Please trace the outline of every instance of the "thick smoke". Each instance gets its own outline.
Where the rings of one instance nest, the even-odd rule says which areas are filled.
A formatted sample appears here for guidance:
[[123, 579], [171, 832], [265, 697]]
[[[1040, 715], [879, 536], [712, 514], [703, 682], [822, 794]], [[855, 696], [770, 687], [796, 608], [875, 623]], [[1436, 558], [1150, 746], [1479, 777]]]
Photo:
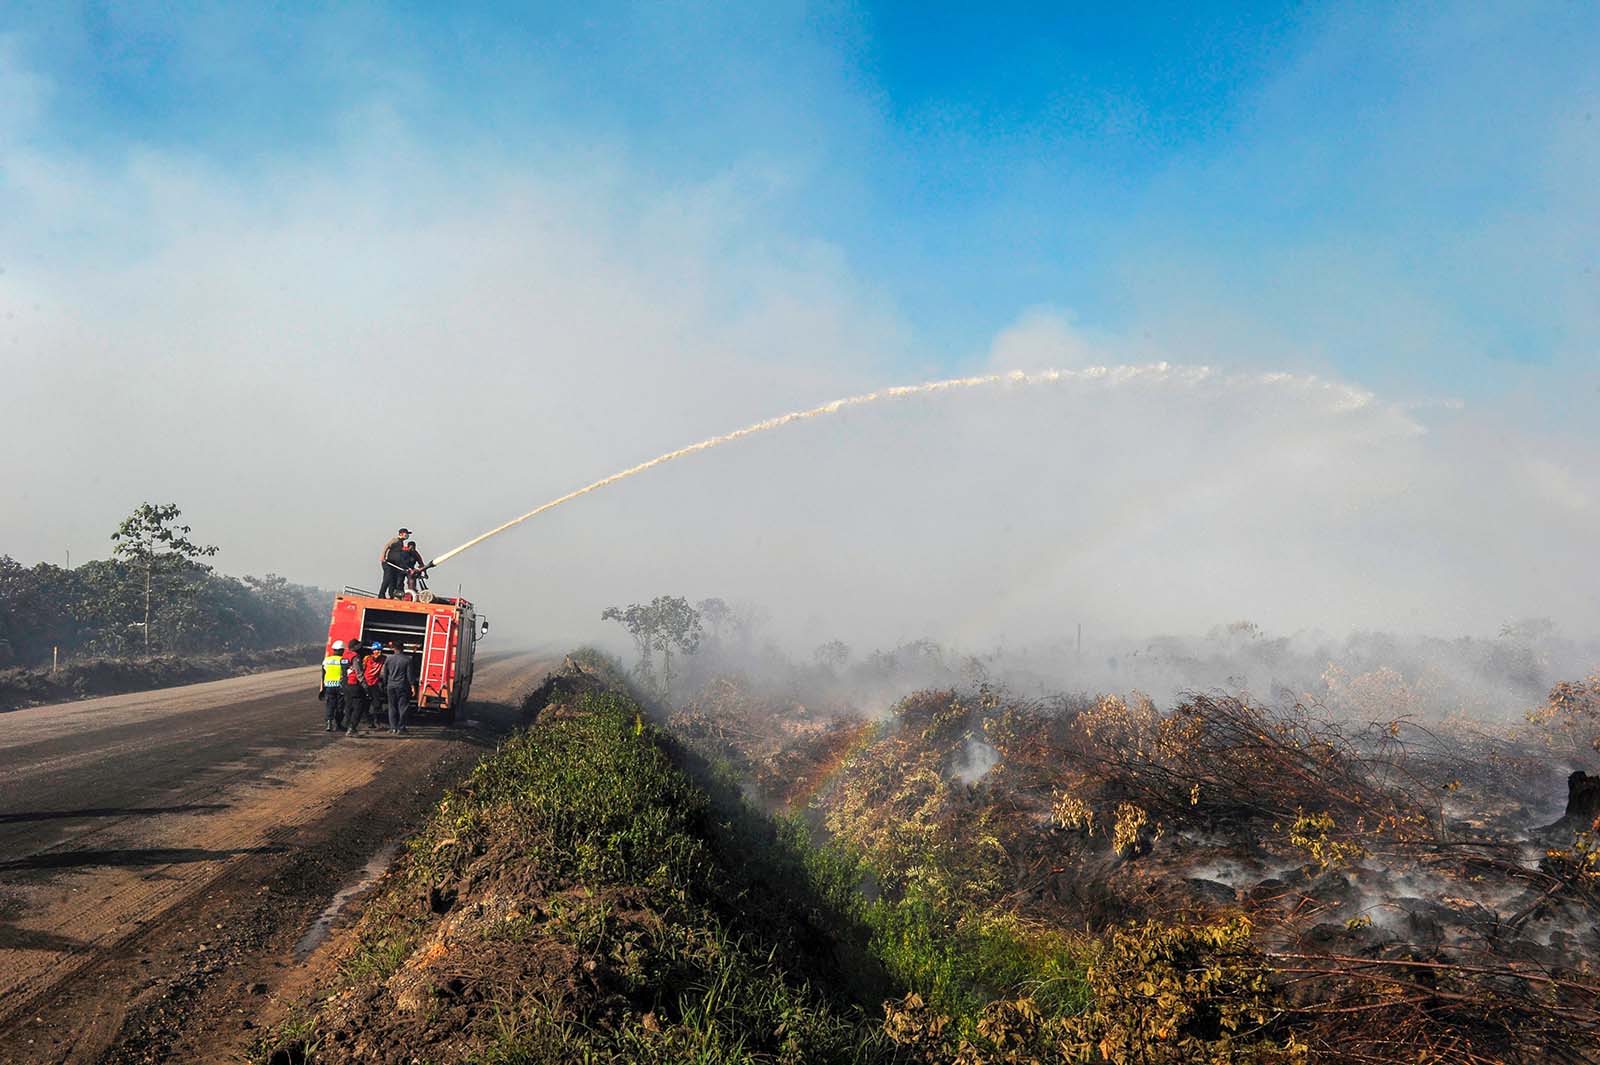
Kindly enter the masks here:
[[1080, 624], [1097, 661], [1120, 663], [1151, 633], [1198, 633], [1240, 617], [1275, 632], [1378, 630], [1491, 637], [1514, 618], [1549, 617], [1576, 639], [1600, 629], [1600, 600], [1586, 575], [1600, 534], [1600, 455], [1589, 429], [1535, 424], [1507, 402], [1380, 394], [1336, 377], [1306, 375], [1291, 349], [1222, 351], [1171, 334], [1157, 347], [1137, 329], [1083, 331], [1061, 312], [1031, 310], [945, 373], [926, 365], [916, 327], [829, 247], [786, 227], [765, 175], [739, 169], [700, 183], [664, 183], [614, 157], [553, 149], [535, 164], [481, 151], [473, 168], [445, 167], [436, 146], [394, 116], [359, 112], [334, 147], [308, 155], [262, 157], [246, 174], [202, 157], [148, 146], [108, 160], [40, 139], [52, 93], [13, 47], [0, 58], [0, 83], [25, 87], [28, 101], [0, 125], [6, 169], [0, 327], [12, 413], [0, 434], [9, 453], [0, 539], [22, 561], [102, 553], [115, 522], [142, 499], [176, 499], [227, 572], [278, 572], [326, 586], [375, 584], [377, 544], [403, 522], [433, 555], [539, 503], [666, 450], [836, 396], [962, 373], [1132, 363], [1214, 367], [1132, 387], [1002, 389], [857, 409], [692, 457], [545, 515], [441, 567], [436, 586], [480, 599], [501, 640], [567, 642], [604, 634], [601, 609], [668, 593], [769, 603], [773, 636], [796, 653], [831, 638], [882, 649], [925, 636], [973, 652], [1073, 645]]

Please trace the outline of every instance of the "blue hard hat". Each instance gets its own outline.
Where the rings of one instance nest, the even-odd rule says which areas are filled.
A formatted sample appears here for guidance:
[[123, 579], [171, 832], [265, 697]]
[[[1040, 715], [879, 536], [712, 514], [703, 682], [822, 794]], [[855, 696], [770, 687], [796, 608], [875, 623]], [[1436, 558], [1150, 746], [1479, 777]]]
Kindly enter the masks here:
[[375, 640], [370, 646], [371, 651], [379, 651], [383, 650], [383, 646], [381, 642]]

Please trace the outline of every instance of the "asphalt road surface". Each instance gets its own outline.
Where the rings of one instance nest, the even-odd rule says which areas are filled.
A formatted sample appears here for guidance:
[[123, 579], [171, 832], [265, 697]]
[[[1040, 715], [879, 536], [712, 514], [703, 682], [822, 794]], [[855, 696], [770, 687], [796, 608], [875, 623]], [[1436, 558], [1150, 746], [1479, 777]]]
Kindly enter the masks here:
[[417, 722], [406, 737], [371, 731], [355, 739], [323, 732], [323, 707], [315, 698], [317, 665], [172, 689], [0, 713], [0, 1061], [94, 1061], [210, 1057], [194, 1044], [217, 1010], [214, 987], [233, 987], [244, 972], [257, 995], [294, 942], [340, 883], [369, 860], [375, 848], [407, 833], [434, 798], [520, 718], [520, 700], [553, 664], [549, 656], [529, 653], [483, 658], [459, 729]]

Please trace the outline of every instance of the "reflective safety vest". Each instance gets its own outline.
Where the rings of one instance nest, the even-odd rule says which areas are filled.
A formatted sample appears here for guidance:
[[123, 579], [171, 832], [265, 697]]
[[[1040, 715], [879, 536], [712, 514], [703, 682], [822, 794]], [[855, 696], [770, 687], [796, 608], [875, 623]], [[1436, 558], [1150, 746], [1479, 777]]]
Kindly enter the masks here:
[[343, 677], [343, 659], [338, 655], [331, 655], [324, 657], [323, 664], [324, 688], [335, 688], [341, 685]]

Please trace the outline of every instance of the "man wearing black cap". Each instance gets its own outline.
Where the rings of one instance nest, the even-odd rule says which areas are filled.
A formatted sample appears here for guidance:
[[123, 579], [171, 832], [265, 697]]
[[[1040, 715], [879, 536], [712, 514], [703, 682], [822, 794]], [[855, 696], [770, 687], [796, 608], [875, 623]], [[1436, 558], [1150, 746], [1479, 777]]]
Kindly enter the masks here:
[[411, 531], [403, 527], [386, 543], [380, 554], [380, 561], [382, 565], [382, 581], [378, 594], [379, 598], [399, 598], [403, 585], [403, 578], [407, 570], [406, 561], [405, 542]]

